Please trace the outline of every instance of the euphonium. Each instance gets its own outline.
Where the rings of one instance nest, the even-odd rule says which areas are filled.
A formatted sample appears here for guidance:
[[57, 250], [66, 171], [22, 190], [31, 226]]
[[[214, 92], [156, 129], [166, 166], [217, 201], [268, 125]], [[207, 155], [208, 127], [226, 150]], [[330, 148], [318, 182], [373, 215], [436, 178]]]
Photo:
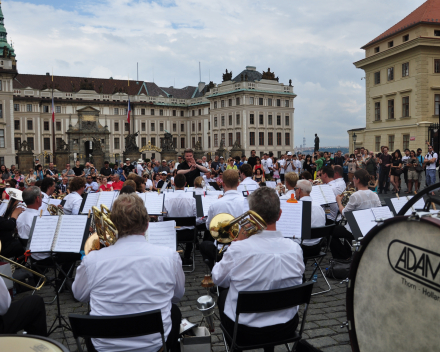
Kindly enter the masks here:
[[356, 192], [356, 189], [354, 187], [350, 187], [351, 182], [347, 186], [346, 190], [341, 194], [342, 197], [341, 204], [345, 207], [348, 203], [351, 195]]
[[[117, 240], [118, 236], [118, 232], [115, 225], [105, 213], [101, 211], [95, 206], [93, 206], [92, 209], [95, 224], [96, 232], [91, 235], [87, 240], [85, 244], [84, 249], [86, 255], [94, 250], [98, 250], [102, 248], [114, 245]], [[101, 205], [101, 209], [105, 209], [108, 211], [108, 208], [104, 206], [104, 208]]]
[[227, 244], [231, 242], [237, 238], [239, 233], [239, 226], [241, 226], [245, 232], [246, 236], [249, 237], [266, 229], [267, 227], [265, 221], [255, 212], [250, 210], [236, 218], [229, 214], [225, 213], [221, 213], [217, 215], [211, 220], [209, 229], [212, 237], [220, 243]]

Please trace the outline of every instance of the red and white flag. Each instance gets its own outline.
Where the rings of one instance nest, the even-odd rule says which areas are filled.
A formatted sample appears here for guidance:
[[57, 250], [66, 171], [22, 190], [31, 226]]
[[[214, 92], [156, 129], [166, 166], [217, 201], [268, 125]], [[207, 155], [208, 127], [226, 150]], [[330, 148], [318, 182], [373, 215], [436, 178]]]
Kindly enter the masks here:
[[55, 119], [55, 115], [54, 102], [54, 98], [52, 94], [52, 121], [53, 123]]
[[128, 100], [128, 104], [127, 115], [127, 122], [130, 123], [131, 108], [130, 101], [131, 100]]

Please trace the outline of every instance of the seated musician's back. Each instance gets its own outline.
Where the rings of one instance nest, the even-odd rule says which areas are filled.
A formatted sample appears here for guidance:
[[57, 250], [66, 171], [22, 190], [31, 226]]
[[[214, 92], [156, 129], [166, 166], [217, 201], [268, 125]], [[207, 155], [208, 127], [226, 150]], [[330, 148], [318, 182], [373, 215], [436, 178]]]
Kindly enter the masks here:
[[[141, 199], [133, 194], [122, 194], [114, 203], [111, 215], [111, 219], [118, 230], [118, 240], [114, 245], [88, 254], [78, 268], [73, 288], [74, 296], [82, 302], [90, 301], [91, 315], [105, 316], [110, 315], [124, 315], [151, 311], [157, 309], [161, 309], [167, 346], [171, 349], [177, 340], [181, 316], [179, 309], [171, 303], [178, 302], [183, 295], [185, 278], [182, 270], [180, 257], [177, 252], [167, 248], [150, 244], [146, 242], [144, 234], [148, 226], [148, 215]], [[162, 344], [159, 334], [123, 339], [92, 339], [93, 344], [98, 351], [124, 351], [129, 350], [158, 351]]]
[[[212, 273], [214, 283], [222, 287], [229, 287], [229, 289], [221, 292], [218, 302], [221, 318], [224, 325], [232, 334], [235, 316], [238, 293], [242, 291], [250, 291], [269, 290], [290, 287], [301, 284], [304, 267], [302, 251], [299, 245], [293, 241], [283, 238], [282, 234], [276, 230], [276, 222], [281, 215], [280, 202], [275, 190], [267, 187], [261, 187], [253, 192], [249, 197], [249, 208], [261, 216], [267, 224], [267, 229], [260, 233], [247, 238], [241, 234], [237, 242], [233, 242], [221, 261], [215, 264]], [[277, 312], [240, 315], [239, 324], [246, 325], [246, 330], [242, 334], [242, 343], [259, 343], [268, 342], [292, 333], [298, 324], [297, 307]], [[253, 332], [248, 328], [261, 328]]]

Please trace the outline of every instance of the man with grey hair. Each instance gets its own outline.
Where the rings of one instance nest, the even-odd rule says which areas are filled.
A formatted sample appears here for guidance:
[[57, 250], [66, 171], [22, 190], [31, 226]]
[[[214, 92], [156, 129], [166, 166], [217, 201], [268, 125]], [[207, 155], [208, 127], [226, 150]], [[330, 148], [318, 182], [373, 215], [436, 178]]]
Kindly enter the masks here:
[[[236, 242], [232, 244], [220, 262], [216, 263], [212, 271], [212, 277], [215, 284], [222, 287], [230, 287], [221, 292], [218, 301], [218, 305], [222, 324], [230, 334], [233, 334], [236, 308], [239, 291], [257, 291], [290, 287], [301, 284], [304, 271], [303, 255], [300, 246], [295, 242], [283, 237], [282, 233], [276, 230], [276, 224], [282, 213], [278, 196], [274, 189], [267, 187], [260, 187], [249, 195], [249, 209], [259, 214], [267, 224], [266, 230], [248, 238], [242, 229]], [[268, 313], [244, 314], [240, 316], [239, 335], [243, 344], [260, 344], [287, 338], [296, 328], [298, 324], [297, 306], [286, 310]]]
[[[295, 192], [295, 196], [297, 200], [302, 201], [307, 201], [312, 202], [311, 221], [311, 228], [325, 226], [326, 220], [325, 216], [325, 212], [319, 204], [314, 204], [310, 195], [312, 188], [312, 184], [307, 180], [299, 180], [296, 185]], [[303, 240], [302, 244], [302, 248], [304, 253], [304, 257], [308, 257], [319, 254], [321, 249], [321, 242], [322, 238], [315, 239]]]
[[31, 186], [23, 191], [22, 195], [23, 201], [27, 207], [25, 211], [19, 216], [16, 223], [17, 227], [18, 234], [20, 238], [27, 241], [29, 237], [30, 231], [34, 217], [39, 215], [39, 209], [42, 204], [42, 195], [39, 187]]

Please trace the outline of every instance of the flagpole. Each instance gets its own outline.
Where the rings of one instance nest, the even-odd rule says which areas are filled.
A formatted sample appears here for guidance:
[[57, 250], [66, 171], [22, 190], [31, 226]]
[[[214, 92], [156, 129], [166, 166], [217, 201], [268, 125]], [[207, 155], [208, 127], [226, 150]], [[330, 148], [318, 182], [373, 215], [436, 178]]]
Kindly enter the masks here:
[[53, 77], [53, 67], [52, 70], [52, 110], [53, 108], [52, 117], [52, 134], [53, 156], [53, 164], [56, 165], [56, 153], [55, 134], [55, 125], [54, 112], [55, 114], [54, 107], [54, 99], [53, 92], [54, 88]]

